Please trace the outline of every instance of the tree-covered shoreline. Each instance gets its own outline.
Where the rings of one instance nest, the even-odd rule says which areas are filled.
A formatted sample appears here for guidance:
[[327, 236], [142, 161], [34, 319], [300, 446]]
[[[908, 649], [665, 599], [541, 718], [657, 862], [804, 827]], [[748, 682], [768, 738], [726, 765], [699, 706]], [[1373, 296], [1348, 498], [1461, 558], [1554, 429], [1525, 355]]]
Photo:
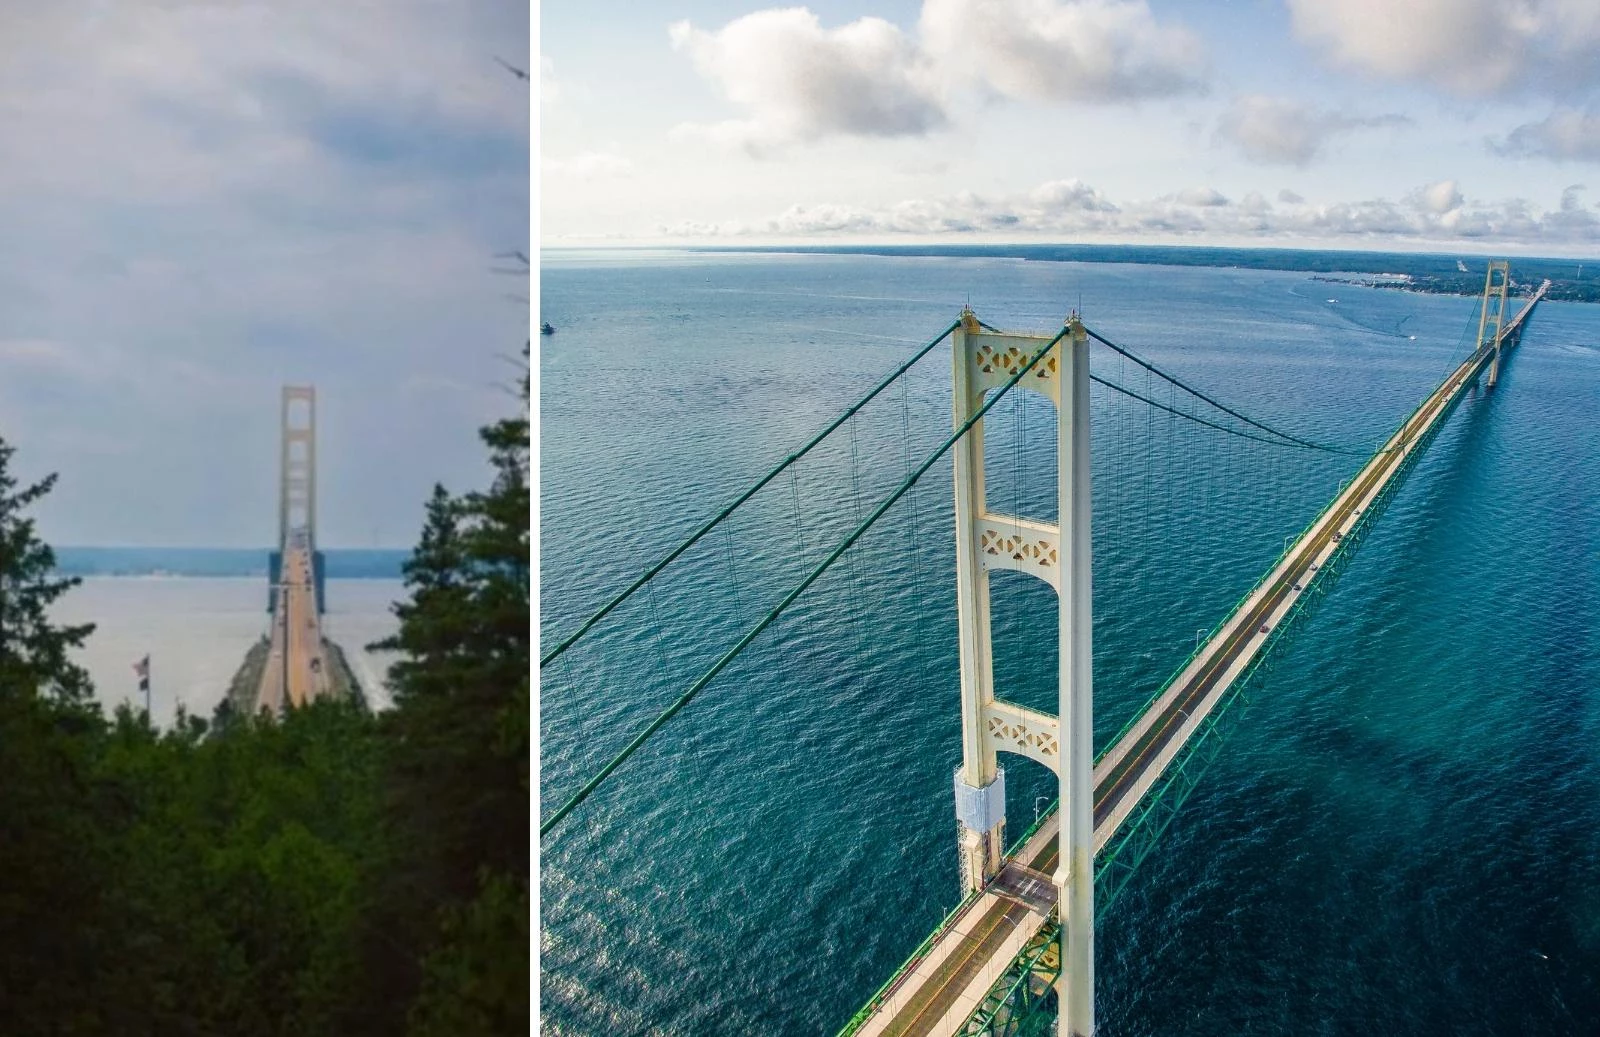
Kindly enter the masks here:
[[[891, 257], [1001, 258], [1040, 262], [1125, 264], [1265, 270], [1330, 275], [1312, 278], [1360, 285], [1440, 294], [1481, 295], [1487, 262], [1494, 257], [1468, 253], [1419, 253], [1309, 249], [1162, 245], [1044, 244], [1035, 245], [981, 244], [949, 245], [907, 245], [694, 246], [686, 250], [701, 253], [783, 253], [807, 255], [861, 255]], [[1511, 256], [1511, 277], [1529, 293], [1546, 277], [1552, 281], [1550, 300], [1600, 302], [1600, 255], [1590, 259]]]
[[[1335, 284], [1351, 284], [1361, 287], [1472, 297], [1482, 296], [1484, 278], [1467, 275], [1455, 276], [1425, 276], [1401, 278], [1349, 278], [1313, 276], [1312, 280]], [[1578, 282], [1552, 279], [1545, 298], [1552, 301], [1566, 301], [1600, 303], [1600, 282]], [[1507, 294], [1511, 297], [1529, 297], [1536, 291], [1540, 282], [1517, 281], [1509, 285]]]
[[318, 701], [280, 716], [240, 716], [224, 704], [209, 720], [183, 714], [165, 731], [125, 704], [108, 717], [94, 700], [87, 675], [68, 658], [93, 627], [55, 627], [47, 607], [79, 581], [61, 576], [26, 511], [52, 486], [53, 477], [20, 490], [8, 466], [14, 451], [0, 439], [0, 904], [0, 1034], [525, 1034], [529, 1028], [529, 422], [525, 411], [481, 432], [496, 474], [489, 488], [460, 495], [436, 487], [420, 542], [404, 568], [408, 598], [396, 607], [401, 628], [384, 646], [400, 653], [388, 676], [394, 708], [372, 715], [357, 701]]

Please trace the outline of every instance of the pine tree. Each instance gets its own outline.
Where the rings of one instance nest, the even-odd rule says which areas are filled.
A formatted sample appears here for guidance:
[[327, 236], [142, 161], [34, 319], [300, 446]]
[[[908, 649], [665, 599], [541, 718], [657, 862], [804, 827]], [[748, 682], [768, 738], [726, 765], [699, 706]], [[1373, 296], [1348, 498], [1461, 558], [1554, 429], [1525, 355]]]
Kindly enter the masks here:
[[[525, 969], [529, 952], [525, 922], [519, 933], [514, 914], [528, 905], [530, 624], [530, 422], [525, 412], [481, 430], [496, 475], [489, 489], [457, 497], [436, 486], [418, 546], [403, 570], [410, 598], [396, 607], [399, 632], [374, 647], [401, 653], [388, 675], [395, 708], [383, 718], [388, 742], [389, 830], [394, 860], [387, 871], [385, 905], [374, 921], [389, 948], [398, 935], [416, 954], [398, 967], [392, 954], [380, 952], [389, 994], [413, 996], [426, 984], [427, 1004], [411, 1025], [422, 1033], [468, 1018], [487, 1021], [485, 1032], [500, 1032], [502, 1021], [514, 1020], [509, 1032], [525, 1032], [529, 1013], [525, 985], [486, 981], [473, 963], [496, 961], [496, 971]], [[525, 407], [529, 401], [530, 384], [525, 376], [520, 390]]]
[[23, 512], [51, 490], [55, 475], [22, 489], [10, 469], [14, 449], [0, 439], [0, 839], [4, 860], [0, 873], [0, 1009], [6, 1032], [93, 1032], [98, 1008], [83, 995], [96, 978], [96, 952], [104, 934], [102, 904], [112, 871], [108, 827], [113, 824], [93, 783], [93, 750], [102, 724], [85, 671], [68, 660], [68, 650], [81, 646], [93, 625], [58, 627], [49, 622], [48, 607], [78, 581], [56, 577], [54, 553], [36, 537], [34, 522]]
[[21, 490], [9, 467], [15, 450], [0, 437], [0, 694], [49, 694], [66, 703], [87, 701], [92, 689], [87, 673], [67, 657], [70, 649], [79, 648], [94, 628], [93, 624], [58, 627], [50, 622], [49, 606], [81, 580], [56, 576], [54, 551], [36, 536], [34, 519], [24, 517], [24, 511], [52, 490], [57, 477], [54, 473]]

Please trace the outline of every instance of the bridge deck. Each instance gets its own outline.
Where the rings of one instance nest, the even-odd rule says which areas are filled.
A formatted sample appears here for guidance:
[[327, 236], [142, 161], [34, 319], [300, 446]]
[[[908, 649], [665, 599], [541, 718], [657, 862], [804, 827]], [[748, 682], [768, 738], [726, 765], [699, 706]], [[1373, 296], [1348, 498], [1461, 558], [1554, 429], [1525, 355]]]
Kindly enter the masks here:
[[[1096, 854], [1103, 849], [1145, 795], [1153, 788], [1206, 718], [1271, 639], [1272, 631], [1290, 614], [1317, 574], [1340, 550], [1344, 539], [1427, 441], [1463, 391], [1478, 376], [1494, 353], [1484, 346], [1453, 371], [1335, 498], [1153, 704], [1098, 761], [1094, 769], [1094, 843]], [[881, 999], [873, 1014], [855, 1031], [859, 1037], [955, 1034], [1025, 944], [1050, 917], [1050, 908], [1038, 906], [1038, 896], [1019, 896], [1017, 879], [1003, 871]], [[1057, 822], [1051, 817], [1008, 862], [1050, 876], [1058, 858]], [[1499, 335], [1502, 343], [1512, 338], [1549, 287], [1547, 280]]]
[[284, 546], [267, 663], [263, 671], [257, 706], [281, 711], [285, 704], [299, 705], [328, 692], [329, 675], [317, 608], [311, 550], [308, 542], [295, 540]]
[[[1013, 857], [995, 881], [952, 922], [923, 958], [890, 989], [878, 1011], [857, 1031], [858, 1037], [911, 1037], [915, 1035], [954, 1033], [971, 1014], [1008, 964], [1048, 919], [1053, 909], [1054, 887], [1048, 880], [1058, 862], [1057, 821], [1050, 817]], [[1038, 890], [1039, 880], [1044, 879], [1045, 890]]]

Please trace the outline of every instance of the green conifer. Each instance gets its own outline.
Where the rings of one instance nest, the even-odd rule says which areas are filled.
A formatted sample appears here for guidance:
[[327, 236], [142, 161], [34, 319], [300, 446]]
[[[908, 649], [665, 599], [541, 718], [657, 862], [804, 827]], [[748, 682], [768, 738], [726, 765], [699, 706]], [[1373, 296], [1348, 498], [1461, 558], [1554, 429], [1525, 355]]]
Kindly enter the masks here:
[[23, 513], [53, 488], [57, 477], [53, 472], [33, 485], [18, 489], [19, 481], [10, 468], [15, 449], [0, 438], [0, 694], [51, 695], [64, 702], [82, 702], [90, 696], [92, 686], [85, 670], [70, 660], [69, 650], [80, 647], [94, 628], [93, 624], [56, 626], [49, 617], [50, 606], [81, 580], [57, 575], [54, 551], [37, 536], [34, 520]]

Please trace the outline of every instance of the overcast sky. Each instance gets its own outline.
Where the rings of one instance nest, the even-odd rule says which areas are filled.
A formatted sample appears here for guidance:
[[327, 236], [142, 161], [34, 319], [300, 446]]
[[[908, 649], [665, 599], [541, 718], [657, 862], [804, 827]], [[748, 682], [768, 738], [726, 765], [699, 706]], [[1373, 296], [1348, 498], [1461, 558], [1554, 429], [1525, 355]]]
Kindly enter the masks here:
[[541, 237], [544, 244], [686, 242], [1067, 240], [1431, 249], [1587, 255], [1600, 243], [1600, 4], [1592, 0], [875, 0], [822, 0], [804, 7], [763, 7], [745, 0], [680, 0], [673, 4], [561, 0], [545, 4], [540, 17]]
[[435, 480], [462, 491], [486, 481], [476, 428], [520, 406], [508, 392], [527, 329], [527, 278], [494, 274], [495, 253], [528, 248], [530, 89], [492, 59], [530, 68], [528, 6], [515, 0], [210, 0], [0, 0], [0, 434], [16, 448], [23, 477], [59, 471], [59, 487], [39, 510], [43, 535], [59, 544], [267, 546], [276, 536], [278, 391], [284, 382], [315, 383], [319, 393], [319, 541], [328, 546], [413, 545], [424, 498]]

